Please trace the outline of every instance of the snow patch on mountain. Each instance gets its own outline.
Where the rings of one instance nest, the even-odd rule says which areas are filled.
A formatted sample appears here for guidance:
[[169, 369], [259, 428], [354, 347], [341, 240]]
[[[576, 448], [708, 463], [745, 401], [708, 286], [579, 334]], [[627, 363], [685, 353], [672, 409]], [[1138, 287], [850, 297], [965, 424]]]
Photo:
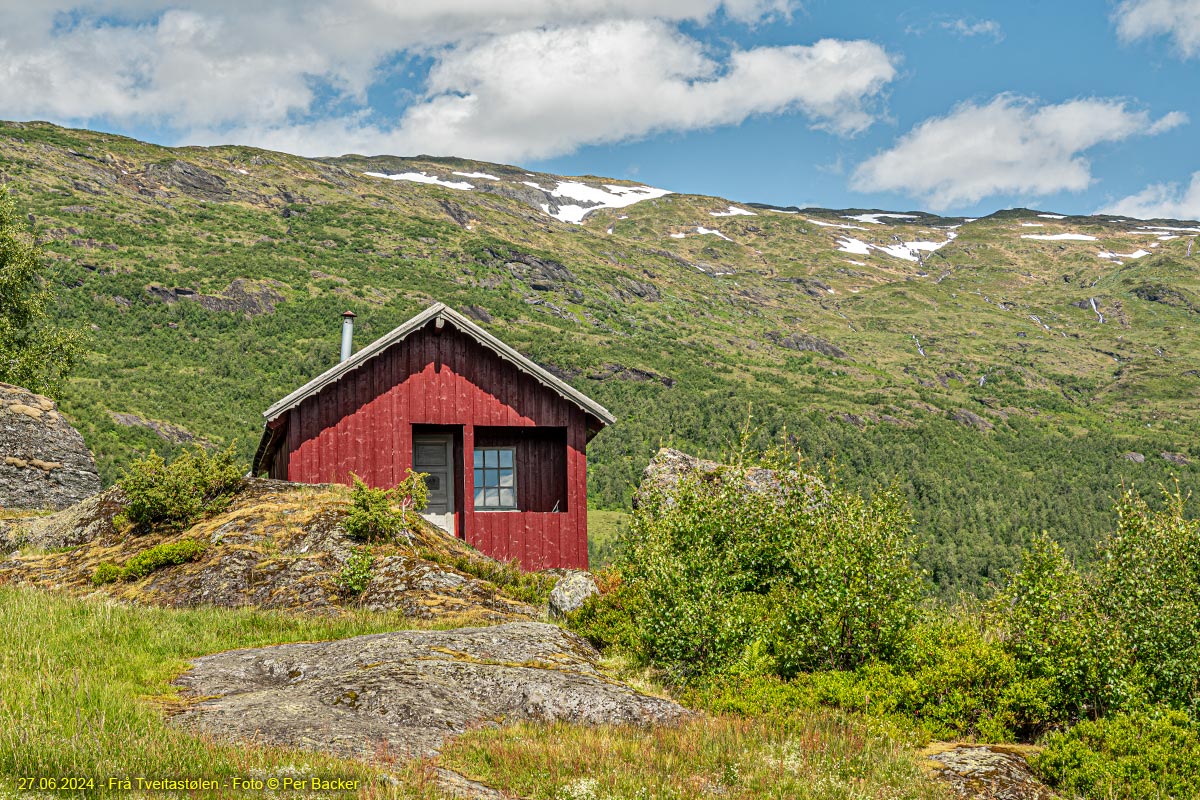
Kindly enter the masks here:
[[437, 185], [458, 190], [471, 190], [475, 188], [472, 184], [465, 182], [447, 181], [435, 176], [427, 175], [423, 172], [410, 172], [395, 174], [389, 174], [374, 172], [365, 172], [366, 176], [398, 181], [406, 181]]
[[549, 204], [543, 204], [542, 208], [547, 214], [565, 222], [580, 224], [589, 212], [602, 208], [622, 208], [644, 200], [657, 198], [673, 193], [667, 190], [646, 186], [634, 186], [604, 185], [600, 188], [574, 181], [557, 181], [554, 189], [548, 189], [533, 181], [522, 181], [523, 184], [540, 190], [555, 198], [564, 198], [578, 201], [582, 204], [558, 204], [557, 211], [552, 211]]
[[843, 218], [867, 223], [880, 225], [885, 224], [881, 218], [910, 219], [917, 219], [916, 215], [893, 213], [884, 213], [866, 213], [858, 215], [843, 215]]
[[1067, 218], [1063, 215], [1051, 214], [1038, 214], [1038, 217], [1042, 218], [1051, 219], [1061, 220]]
[[827, 222], [810, 218], [806, 218], [807, 222], [823, 227], [833, 227], [851, 230], [869, 230], [863, 227], [849, 224]]
[[1040, 240], [1049, 241], [1097, 241], [1097, 237], [1083, 234], [1073, 233], [1063, 233], [1059, 234], [1026, 234], [1021, 236], [1022, 239]]
[[1131, 253], [1125, 254], [1119, 254], [1103, 250], [1097, 253], [1097, 257], [1104, 259], [1136, 259], [1151, 255], [1149, 251], [1143, 249], [1139, 249]]
[[741, 215], [752, 216], [756, 216], [756, 213], [745, 209], [730, 205], [726, 211], [714, 212], [710, 212], [710, 215], [714, 217], [728, 217]]
[[923, 252], [932, 252], [940, 249], [948, 244], [956, 238], [957, 234], [949, 231], [947, 240], [941, 242], [925, 241], [899, 242], [888, 245], [869, 244], [860, 240], [847, 236], [838, 238], [838, 251], [861, 255], [870, 255], [872, 250], [878, 251], [894, 257], [913, 262], [917, 262], [921, 260]]
[[497, 176], [483, 172], [466, 172], [454, 171], [452, 174], [468, 178], [479, 179], [483, 179], [495, 181], [502, 180]]

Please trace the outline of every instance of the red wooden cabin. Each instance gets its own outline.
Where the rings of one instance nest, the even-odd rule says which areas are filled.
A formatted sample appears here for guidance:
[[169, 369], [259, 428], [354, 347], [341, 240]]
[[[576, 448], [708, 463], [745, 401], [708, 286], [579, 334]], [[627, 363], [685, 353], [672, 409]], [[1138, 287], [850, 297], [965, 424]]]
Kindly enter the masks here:
[[587, 568], [586, 443], [614, 418], [606, 409], [546, 371], [460, 314], [439, 302], [353, 355], [343, 361], [270, 407], [264, 414], [267, 425], [253, 463], [253, 473], [305, 483], [349, 483], [352, 472], [373, 487], [391, 487], [406, 477], [408, 468], [428, 473], [429, 503], [426, 518], [496, 559], [517, 559], [525, 569]]

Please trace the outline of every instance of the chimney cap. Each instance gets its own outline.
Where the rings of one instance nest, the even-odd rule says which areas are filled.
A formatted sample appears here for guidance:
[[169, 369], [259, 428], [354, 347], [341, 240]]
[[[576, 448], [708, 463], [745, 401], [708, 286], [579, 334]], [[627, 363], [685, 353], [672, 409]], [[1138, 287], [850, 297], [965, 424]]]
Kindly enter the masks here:
[[348, 310], [343, 312], [341, 316], [345, 318], [353, 318], [357, 315], [352, 311]]

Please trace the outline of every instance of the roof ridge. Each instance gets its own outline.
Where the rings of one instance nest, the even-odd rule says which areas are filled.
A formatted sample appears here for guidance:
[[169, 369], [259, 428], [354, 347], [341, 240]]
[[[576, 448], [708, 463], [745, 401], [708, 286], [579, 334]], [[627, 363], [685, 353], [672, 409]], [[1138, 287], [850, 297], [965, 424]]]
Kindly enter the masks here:
[[304, 400], [340, 379], [345, 374], [359, 367], [436, 318], [443, 317], [485, 347], [533, 377], [549, 388], [606, 424], [614, 424], [615, 418], [607, 409], [534, 362], [454, 309], [438, 301], [352, 355], [314, 378], [269, 407], [263, 414], [268, 424], [300, 404]]

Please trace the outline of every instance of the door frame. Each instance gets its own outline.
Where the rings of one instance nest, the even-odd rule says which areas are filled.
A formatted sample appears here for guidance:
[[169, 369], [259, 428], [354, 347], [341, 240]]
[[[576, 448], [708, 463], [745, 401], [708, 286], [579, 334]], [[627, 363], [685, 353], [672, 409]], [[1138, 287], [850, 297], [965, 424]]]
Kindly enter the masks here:
[[[449, 528], [438, 527], [457, 537], [458, 515], [456, 511], [457, 491], [456, 487], [458, 468], [454, 460], [455, 440], [454, 432], [442, 432], [424, 433], [413, 433], [412, 440], [412, 451], [411, 455], [414, 472], [420, 472], [419, 466], [416, 461], [416, 450], [419, 445], [441, 444], [445, 447], [446, 459], [446, 467], [448, 472], [446, 484], [447, 510]], [[433, 524], [438, 525], [427, 518]]]

